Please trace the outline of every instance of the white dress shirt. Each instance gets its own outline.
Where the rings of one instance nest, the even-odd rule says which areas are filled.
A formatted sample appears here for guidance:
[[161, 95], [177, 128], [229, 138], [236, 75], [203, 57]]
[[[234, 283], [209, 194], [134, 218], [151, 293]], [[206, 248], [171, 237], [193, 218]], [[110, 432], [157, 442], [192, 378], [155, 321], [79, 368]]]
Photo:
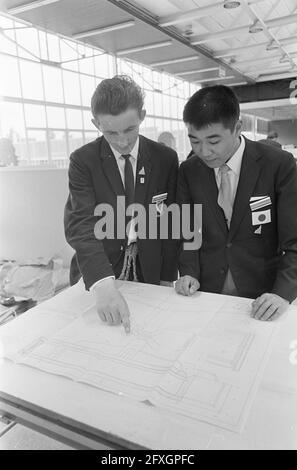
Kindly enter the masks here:
[[[240, 138], [241, 141], [239, 147], [233, 155], [226, 163], [230, 169], [228, 176], [230, 180], [232, 195], [233, 203], [234, 201], [240, 175], [242, 161], [243, 155], [245, 148], [245, 140], [241, 135]], [[218, 188], [220, 188], [221, 178], [221, 174], [218, 167], [214, 169], [215, 173], [216, 181]]]
[[[241, 141], [239, 147], [230, 159], [226, 163], [230, 169], [227, 174], [230, 182], [232, 195], [232, 207], [234, 202], [237, 190], [240, 174], [242, 162], [243, 155], [245, 148], [245, 140], [241, 135], [240, 137]], [[228, 269], [224, 283], [221, 293], [227, 295], [238, 295], [238, 293], [231, 273], [230, 269]], [[220, 189], [221, 179], [221, 173], [218, 168], [214, 168], [218, 189]]]
[[[136, 176], [137, 162], [139, 150], [139, 136], [133, 148], [130, 153], [131, 157], [130, 156], [130, 161], [132, 166], [134, 178], [134, 184], [135, 186]], [[125, 186], [124, 173], [125, 165], [125, 161], [122, 157], [120, 153], [110, 145], [112, 151], [115, 157], [119, 170], [124, 187]], [[131, 221], [128, 239], [128, 245], [133, 242], [137, 240], [137, 235], [135, 231], [135, 223], [133, 218]], [[94, 287], [104, 280], [111, 278], [116, 278], [113, 276], [109, 276], [95, 282], [90, 288], [90, 291], [92, 291]]]
[[[131, 155], [130, 160], [132, 166], [134, 178], [134, 182], [135, 184], [136, 174], [137, 162], [139, 150], [139, 136], [130, 154]], [[110, 146], [115, 157], [121, 176], [123, 184], [124, 186], [124, 176], [125, 160], [120, 156], [123, 155], [116, 150], [110, 145]]]

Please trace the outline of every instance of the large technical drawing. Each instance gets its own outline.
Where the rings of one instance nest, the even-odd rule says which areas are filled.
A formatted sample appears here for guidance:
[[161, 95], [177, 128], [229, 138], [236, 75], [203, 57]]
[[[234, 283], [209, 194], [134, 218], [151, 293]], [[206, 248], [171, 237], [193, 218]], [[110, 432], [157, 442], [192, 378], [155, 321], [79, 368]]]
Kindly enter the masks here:
[[[127, 336], [122, 326], [113, 327], [103, 324], [98, 316], [91, 296], [78, 286], [76, 303], [71, 303], [66, 294], [62, 310], [56, 313], [49, 302], [34, 309], [31, 315], [14, 321], [13, 333], [8, 323], [1, 331], [2, 356], [21, 364], [121, 395], [180, 413], [194, 420], [200, 420], [236, 432], [242, 429], [268, 357], [276, 327], [273, 322], [257, 322], [249, 317], [251, 300], [199, 293], [190, 298], [178, 296], [172, 289], [133, 283], [122, 283], [120, 288], [128, 303], [131, 314], [131, 333]], [[34, 322], [34, 335], [31, 327]]]

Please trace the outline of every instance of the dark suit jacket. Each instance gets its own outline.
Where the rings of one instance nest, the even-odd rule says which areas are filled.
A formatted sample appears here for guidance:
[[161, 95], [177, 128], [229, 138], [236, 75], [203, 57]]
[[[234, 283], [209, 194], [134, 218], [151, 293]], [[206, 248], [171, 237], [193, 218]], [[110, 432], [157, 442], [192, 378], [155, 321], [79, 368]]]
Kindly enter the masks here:
[[[103, 136], [80, 148], [71, 154], [69, 170], [69, 196], [66, 204], [64, 220], [66, 239], [76, 252], [71, 264], [70, 281], [73, 285], [82, 274], [87, 289], [98, 280], [111, 275], [119, 276], [122, 268], [126, 243], [126, 237], [100, 240], [95, 237], [94, 228], [100, 217], [94, 215], [94, 209], [98, 204], [106, 203], [112, 206], [116, 217], [117, 211], [117, 196], [124, 196], [124, 189], [116, 160], [107, 142]], [[144, 205], [147, 209], [154, 196], [161, 193], [168, 193], [166, 204], [175, 203], [178, 166], [178, 160], [176, 152], [140, 135], [139, 150], [139, 156], [137, 163], [135, 193], [135, 202]], [[158, 239], [138, 239], [139, 260], [144, 282], [155, 284], [159, 284], [160, 280], [171, 281], [175, 280], [177, 276], [177, 242], [170, 240], [162, 240]], [[143, 167], [145, 172], [144, 183], [141, 184], [139, 172]], [[115, 234], [117, 234], [117, 220], [115, 220]]]
[[262, 143], [267, 145], [271, 145], [279, 148], [280, 150], [282, 147], [282, 145], [278, 142], [274, 140], [270, 139], [266, 138], [268, 139], [261, 139], [257, 142]]
[[[277, 294], [291, 302], [297, 297], [297, 176], [296, 163], [290, 153], [245, 139], [246, 145], [243, 157], [240, 177], [234, 204], [230, 230], [227, 227], [223, 211], [217, 204], [218, 191], [214, 170], [209, 168], [196, 156], [182, 163], [180, 169], [177, 200], [181, 203], [202, 204], [202, 244], [199, 251], [180, 251], [180, 275], [192, 275], [200, 281], [202, 291], [221, 293], [227, 270], [230, 269], [239, 295], [254, 298], [265, 292], [272, 292]], [[272, 205], [258, 210], [271, 210], [271, 223], [262, 224], [261, 233], [254, 233], [260, 225], [252, 225], [252, 214], [249, 204], [252, 196], [270, 196]]]

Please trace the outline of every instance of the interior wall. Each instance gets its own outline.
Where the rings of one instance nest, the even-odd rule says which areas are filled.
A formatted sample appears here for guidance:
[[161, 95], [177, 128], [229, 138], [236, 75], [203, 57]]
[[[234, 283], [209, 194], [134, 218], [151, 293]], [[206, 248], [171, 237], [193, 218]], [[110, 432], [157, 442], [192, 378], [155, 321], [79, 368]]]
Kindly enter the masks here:
[[283, 145], [293, 144], [297, 147], [297, 119], [293, 120], [289, 120], [271, 121], [269, 124], [269, 130], [274, 130], [278, 132], [278, 141]]
[[251, 85], [237, 86], [233, 87], [234, 90], [239, 99], [240, 103], [259, 102], [269, 100], [288, 99], [292, 93], [291, 85], [295, 78], [289, 78], [283, 79], [256, 83]]
[[14, 168], [0, 168], [0, 259], [28, 259], [42, 257], [48, 258], [57, 255], [63, 258], [64, 266], [69, 266], [73, 251], [65, 239], [63, 222], [64, 208], [68, 194], [68, 173], [66, 169]]

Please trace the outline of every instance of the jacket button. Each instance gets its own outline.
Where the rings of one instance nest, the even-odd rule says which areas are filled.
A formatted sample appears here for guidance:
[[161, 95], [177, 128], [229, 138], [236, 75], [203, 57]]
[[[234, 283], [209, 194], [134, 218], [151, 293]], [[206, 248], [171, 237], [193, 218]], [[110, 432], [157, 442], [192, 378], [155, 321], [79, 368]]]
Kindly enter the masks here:
[[230, 242], [231, 243], [227, 243], [226, 247], [228, 248], [232, 247], [232, 243]]

